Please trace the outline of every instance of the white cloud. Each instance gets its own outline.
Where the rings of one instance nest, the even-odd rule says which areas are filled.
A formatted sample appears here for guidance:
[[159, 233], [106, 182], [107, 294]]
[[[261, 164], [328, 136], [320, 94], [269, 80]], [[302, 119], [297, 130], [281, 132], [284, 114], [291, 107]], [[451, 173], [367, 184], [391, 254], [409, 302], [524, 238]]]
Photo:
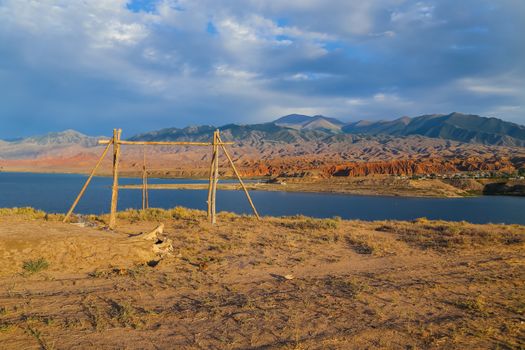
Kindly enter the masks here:
[[405, 10], [397, 11], [393, 11], [390, 18], [392, 22], [402, 23], [407, 24], [411, 22], [419, 21], [424, 22], [428, 22], [433, 20], [434, 14], [435, 6], [427, 3], [422, 2], [418, 2], [411, 6]]
[[[321, 113], [347, 119], [356, 116], [373, 118], [457, 110], [480, 113], [498, 111], [503, 117], [518, 118], [523, 110], [503, 106], [523, 106], [525, 99], [522, 83], [525, 46], [503, 32], [498, 32], [501, 17], [517, 33], [522, 22], [516, 21], [516, 5], [487, 10], [488, 16], [457, 11], [455, 1], [372, 0], [368, 1], [346, 0], [160, 0], [155, 12], [129, 11], [126, 0], [0, 0], [0, 85], [9, 87], [8, 98], [0, 100], [0, 119], [5, 129], [5, 115], [29, 126], [36, 120], [45, 120], [44, 125], [79, 122], [89, 129], [103, 120], [136, 120], [135, 127], [139, 129], [144, 115], [157, 114], [159, 126], [184, 125], [187, 121], [219, 124], [223, 122], [267, 120], [287, 112]], [[469, 4], [490, 5], [486, 0], [466, 0]], [[472, 27], [487, 28], [482, 33], [463, 30]], [[214, 33], [206, 32], [211, 25]]]
[[525, 95], [522, 82], [510, 77], [502, 76], [495, 76], [497, 77], [485, 78], [462, 78], [457, 82], [460, 87], [471, 92], [484, 95], [502, 95], [506, 96]]
[[257, 73], [241, 70], [233, 69], [229, 67], [226, 65], [217, 65], [215, 68], [216, 74], [220, 76], [224, 76], [233, 78], [237, 79], [246, 80], [252, 79], [257, 77]]

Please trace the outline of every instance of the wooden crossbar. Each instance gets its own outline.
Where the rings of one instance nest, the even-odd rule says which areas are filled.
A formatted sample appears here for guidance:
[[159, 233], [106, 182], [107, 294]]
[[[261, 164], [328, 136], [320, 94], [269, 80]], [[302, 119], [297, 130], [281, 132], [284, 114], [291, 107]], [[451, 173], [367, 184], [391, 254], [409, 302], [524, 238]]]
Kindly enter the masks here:
[[[184, 145], [189, 146], [213, 146], [213, 143], [207, 142], [183, 142], [161, 141], [132, 141], [120, 140], [114, 143], [121, 145], [164, 145], [171, 146], [169, 145], [175, 146], [179, 145], [184, 146]], [[98, 144], [102, 145], [106, 145], [113, 140], [98, 140]], [[217, 145], [233, 145], [235, 142], [222, 142]]]
[[[148, 191], [151, 190], [208, 190], [209, 184], [207, 183], [166, 183], [152, 184], [148, 183], [147, 186]], [[242, 186], [237, 183], [230, 182], [228, 183], [217, 184], [217, 189], [226, 190], [242, 190]], [[143, 190], [143, 184], [128, 184], [126, 185], [118, 185], [119, 190]], [[245, 184], [247, 188], [251, 190], [255, 190], [258, 188], [257, 184]]]
[[[111, 187], [112, 191], [109, 224], [110, 229], [116, 228], [116, 220], [118, 204], [118, 190], [126, 188], [131, 189], [136, 188], [132, 185], [119, 186], [119, 166], [121, 150], [120, 145], [154, 145], [177, 146], [212, 146], [213, 151], [211, 160], [209, 182], [208, 184], [178, 185], [174, 184], [170, 185], [173, 189], [179, 186], [183, 188], [194, 189], [208, 187], [208, 216], [212, 224], [216, 224], [216, 192], [218, 187], [219, 175], [219, 149], [222, 148], [223, 152], [228, 160], [240, 184], [257, 219], [261, 219], [259, 215], [244, 183], [232, 159], [225, 146], [234, 144], [234, 142], [223, 142], [217, 129], [213, 135], [213, 142], [182, 142], [160, 141], [129, 141], [121, 140], [122, 129], [114, 129], [112, 139], [108, 140], [99, 140], [98, 144], [107, 146], [85, 183], [63, 221], [67, 222], [76, 206], [80, 200], [96, 172], [112, 145], [113, 147], [113, 183]], [[149, 206], [148, 199], [148, 188], [154, 189], [159, 188], [163, 185], [148, 185], [148, 172], [146, 166], [146, 159], [144, 150], [143, 171], [142, 178], [143, 182], [140, 188], [142, 188], [142, 208], [146, 210]]]

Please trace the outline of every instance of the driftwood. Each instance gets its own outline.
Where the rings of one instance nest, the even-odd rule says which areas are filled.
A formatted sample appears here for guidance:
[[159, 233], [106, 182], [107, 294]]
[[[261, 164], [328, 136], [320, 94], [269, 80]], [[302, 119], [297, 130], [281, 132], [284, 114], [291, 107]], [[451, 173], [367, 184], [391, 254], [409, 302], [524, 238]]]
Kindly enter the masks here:
[[137, 235], [131, 237], [133, 240], [144, 241], [144, 240], [153, 242], [153, 252], [158, 255], [162, 256], [170, 255], [173, 251], [173, 243], [171, 239], [164, 237], [159, 236], [162, 235], [164, 230], [164, 224], [161, 224], [154, 229], [154, 230]]
[[132, 237], [135, 239], [150, 240], [154, 241], [158, 239], [158, 235], [163, 233], [164, 228], [164, 224], [161, 224], [158, 226], [153, 230], [149, 232], [143, 233]]

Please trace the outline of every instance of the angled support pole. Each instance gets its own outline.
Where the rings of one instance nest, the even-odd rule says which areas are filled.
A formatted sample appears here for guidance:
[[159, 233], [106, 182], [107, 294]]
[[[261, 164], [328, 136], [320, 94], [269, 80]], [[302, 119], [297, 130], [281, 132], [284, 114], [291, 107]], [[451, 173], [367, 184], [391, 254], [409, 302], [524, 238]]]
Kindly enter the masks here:
[[238, 179], [240, 184], [244, 191], [249, 202], [256, 217], [260, 220], [260, 217], [255, 207], [247, 189], [242, 180], [240, 175], [235, 166], [232, 159], [227, 150], [220, 137], [219, 133], [217, 131], [217, 136], [219, 143], [222, 148], [234, 171], [234, 172]]
[[218, 179], [218, 166], [219, 164], [218, 155], [219, 148], [218, 143], [218, 130], [216, 130], [213, 135], [213, 152], [212, 163], [210, 169], [210, 181], [208, 199], [208, 207], [210, 222], [215, 225], [216, 222], [216, 195]]
[[112, 142], [113, 146], [113, 180], [112, 193], [110, 213], [109, 228], [114, 229], [116, 225], [116, 216], [118, 200], [118, 173], [120, 153], [120, 140], [122, 129], [113, 129], [113, 138]]
[[82, 197], [87, 188], [96, 172], [106, 155], [110, 147], [113, 144], [111, 140], [107, 145], [97, 163], [91, 172], [89, 176], [78, 195], [67, 213], [63, 220], [65, 224], [69, 219], [78, 203]]
[[208, 198], [207, 196], [207, 216], [211, 223], [212, 221], [212, 207], [214, 204], [212, 201], [212, 195], [214, 183], [214, 171], [216, 159], [216, 152], [215, 137], [215, 133], [214, 131], [213, 138], [213, 143], [212, 154], [209, 173]]

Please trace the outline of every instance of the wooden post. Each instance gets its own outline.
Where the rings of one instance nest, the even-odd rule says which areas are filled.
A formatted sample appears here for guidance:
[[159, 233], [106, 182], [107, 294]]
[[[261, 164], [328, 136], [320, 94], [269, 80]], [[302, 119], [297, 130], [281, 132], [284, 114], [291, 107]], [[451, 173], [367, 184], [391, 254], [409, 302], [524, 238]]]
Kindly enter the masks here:
[[144, 210], [148, 208], [149, 206], [148, 193], [147, 174], [146, 161], [145, 148], [144, 146], [143, 153], [143, 166], [142, 179], [143, 183], [142, 190], [142, 209]]
[[256, 217], [260, 220], [260, 217], [255, 207], [246, 187], [245, 186], [241, 178], [241, 177], [236, 168], [231, 157], [226, 149], [225, 145], [223, 144], [219, 134], [217, 134], [217, 137], [220, 144], [233, 169], [235, 174], [238, 178], [239, 182], [245, 193], [249, 202]]
[[214, 153], [215, 163], [214, 161], [213, 176], [212, 196], [211, 217], [211, 223], [214, 224], [216, 223], [216, 195], [218, 179], [218, 169], [219, 165], [218, 152], [219, 148], [218, 143], [218, 131], [217, 129], [214, 133], [214, 138], [213, 143]]
[[97, 163], [91, 172], [89, 176], [75, 200], [64, 218], [63, 221], [65, 223], [68, 221], [76, 206], [80, 200], [92, 179], [96, 172], [106, 155], [109, 149], [112, 144], [112, 142], [111, 142], [107, 144], [107, 145]]
[[116, 216], [118, 201], [118, 173], [120, 153], [120, 140], [122, 129], [114, 129], [113, 132], [113, 180], [112, 193], [110, 213], [109, 228], [114, 229], [116, 225]]
[[150, 208], [149, 207], [149, 202], [148, 185], [148, 174], [147, 170], [144, 174], [144, 178], [146, 181], [146, 209]]

